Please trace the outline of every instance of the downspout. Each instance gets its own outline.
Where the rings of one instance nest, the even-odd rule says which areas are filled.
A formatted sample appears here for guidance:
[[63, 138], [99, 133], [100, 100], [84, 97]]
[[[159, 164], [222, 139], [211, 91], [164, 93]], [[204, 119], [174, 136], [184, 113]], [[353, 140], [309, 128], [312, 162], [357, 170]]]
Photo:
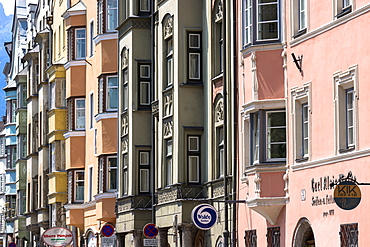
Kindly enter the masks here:
[[[234, 122], [233, 124], [232, 135], [234, 139], [233, 147], [234, 146], [232, 158], [233, 176], [232, 184], [233, 191], [232, 196], [232, 200], [235, 201], [237, 200], [238, 172], [239, 174], [237, 161], [238, 147], [238, 104], [239, 98], [238, 89], [238, 85], [237, 60], [237, 50], [236, 39], [234, 39], [232, 43], [233, 71], [233, 76], [232, 74], [234, 90], [233, 89], [232, 94], [234, 101], [232, 106], [233, 118]], [[233, 203], [233, 208], [232, 213], [233, 217], [232, 224], [232, 246], [235, 247], [237, 246], [237, 210], [238, 206], [237, 203]], [[233, 12], [232, 13], [232, 33], [231, 37], [236, 37], [236, 12], [237, 14], [236, 2], [232, 2], [233, 6], [232, 7]]]
[[[228, 14], [227, 16], [228, 4], [229, 0], [223, 0], [223, 24], [222, 28], [223, 48], [223, 59], [222, 63], [223, 75], [223, 101], [224, 107], [223, 105], [224, 111], [223, 127], [224, 153], [224, 160], [223, 164], [224, 164], [223, 170], [224, 178], [224, 200], [227, 201], [229, 200], [228, 195], [228, 185], [227, 187], [228, 179], [228, 171], [227, 167], [228, 163], [228, 148], [227, 143], [228, 137], [227, 132], [228, 132], [227, 128], [228, 124], [228, 112], [227, 110], [228, 104], [227, 86], [229, 81], [227, 71], [228, 73], [227, 62], [227, 54], [228, 40], [226, 36], [227, 32], [227, 27], [228, 21], [227, 23]], [[224, 214], [225, 219], [224, 224], [224, 229], [223, 233], [224, 245], [226, 247], [228, 246], [229, 238], [229, 207], [228, 203], [225, 203]]]
[[[152, 141], [151, 160], [152, 158], [151, 167], [151, 172], [150, 176], [151, 176], [152, 198], [151, 197], [152, 203], [152, 210], [151, 215], [152, 219], [152, 223], [155, 224], [156, 220], [155, 207], [155, 177], [156, 179], [155, 172], [155, 164], [156, 158], [155, 151], [156, 145], [155, 147], [156, 142], [155, 137], [156, 139], [156, 116], [152, 113], [151, 123], [152, 127]], [[151, 21], [151, 96], [153, 102], [155, 98], [155, 21], [156, 11], [155, 13], [154, 8], [155, 6], [154, 1], [151, 1], [151, 9], [152, 13], [150, 17]]]

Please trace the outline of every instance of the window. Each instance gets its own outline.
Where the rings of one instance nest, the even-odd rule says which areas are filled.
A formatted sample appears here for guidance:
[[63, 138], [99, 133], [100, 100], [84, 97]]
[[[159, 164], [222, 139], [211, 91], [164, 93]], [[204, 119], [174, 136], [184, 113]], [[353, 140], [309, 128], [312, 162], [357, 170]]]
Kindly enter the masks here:
[[150, 105], [150, 65], [148, 64], [139, 64], [139, 81], [140, 85], [139, 90], [139, 106], [144, 107], [149, 107]]
[[122, 111], [126, 111], [128, 108], [129, 97], [128, 84], [128, 70], [127, 68], [123, 70], [122, 75], [123, 84], [122, 91]]
[[267, 162], [284, 161], [286, 160], [286, 126], [285, 111], [261, 111], [251, 114], [251, 143], [251, 163], [255, 164]]
[[84, 59], [86, 56], [86, 29], [84, 28], [79, 28], [75, 30], [76, 39], [75, 41], [76, 43], [75, 48], [76, 46], [76, 51], [75, 58], [78, 59]]
[[7, 121], [5, 122], [10, 123], [15, 123], [16, 121], [16, 116], [17, 104], [17, 100], [13, 99], [15, 100], [8, 100], [7, 103], [7, 113], [6, 111]]
[[75, 102], [75, 107], [76, 125], [76, 130], [84, 130], [85, 128], [85, 99], [76, 99]]
[[70, 131], [77, 130], [84, 130], [85, 128], [85, 99], [79, 98], [73, 98], [68, 100], [68, 128]]
[[102, 193], [108, 191], [113, 191], [117, 190], [117, 159], [116, 157], [108, 156], [101, 156], [99, 160], [99, 193]]
[[68, 201], [69, 203], [73, 203], [77, 202], [79, 203], [84, 202], [84, 170], [71, 170], [73, 171], [68, 171]]
[[117, 26], [118, 11], [117, 4], [118, 6], [117, 0], [107, 0], [107, 31], [115, 31], [115, 29]]
[[106, 111], [116, 111], [118, 107], [118, 77], [115, 75], [101, 75], [99, 79], [99, 113], [102, 113]]
[[149, 193], [150, 191], [150, 152], [148, 151], [140, 151], [139, 154], [139, 179], [139, 183], [140, 193]]
[[307, 0], [298, 0], [299, 10], [299, 16], [298, 21], [299, 19], [298, 26], [298, 30], [305, 30], [303, 29], [307, 28], [307, 22], [306, 24], [307, 18], [306, 19], [307, 13]]
[[189, 135], [188, 138], [187, 152], [188, 160], [188, 182], [191, 183], [200, 183], [200, 136], [193, 136]]
[[8, 146], [6, 147], [7, 161], [7, 169], [12, 169], [16, 167], [17, 154], [17, 150], [16, 146]]
[[245, 246], [248, 247], [257, 247], [257, 239], [256, 230], [249, 230], [245, 231], [245, 238], [244, 236], [245, 242]]
[[280, 247], [280, 227], [269, 227], [271, 228], [267, 228], [267, 247]]
[[166, 87], [172, 86], [173, 82], [173, 66], [174, 68], [173, 61], [173, 41], [171, 37], [170, 39], [166, 40], [166, 64], [165, 69], [166, 67]]
[[88, 195], [87, 193], [88, 197], [87, 200], [90, 201], [92, 201], [93, 197], [93, 167], [91, 164], [88, 168]]
[[92, 129], [94, 124], [94, 94], [92, 93], [90, 93], [90, 113], [89, 115], [90, 129]]
[[343, 247], [358, 247], [358, 224], [356, 223], [352, 224], [344, 224], [340, 225], [340, 246]]
[[188, 32], [188, 79], [191, 80], [200, 81], [201, 79], [201, 33], [199, 32], [195, 33], [191, 32], [192, 33]]
[[306, 157], [308, 156], [309, 132], [309, 127], [308, 112], [309, 112], [307, 103], [306, 103], [302, 105], [302, 157]]
[[150, 0], [140, 0], [140, 12], [149, 12], [150, 10]]
[[93, 19], [90, 23], [90, 43], [89, 41], [90, 45], [89, 43], [90, 47], [90, 56], [91, 58], [94, 54], [94, 44], [93, 40], [94, 36], [94, 23]]
[[98, 34], [102, 34], [106, 32], [115, 31], [115, 29], [118, 25], [118, 1], [116, 0], [102, 0], [98, 1]]
[[75, 186], [74, 201], [77, 202], [83, 202], [84, 200], [84, 171], [75, 171]]
[[358, 119], [357, 110], [358, 99], [357, 70], [357, 66], [353, 66], [348, 70], [344, 72], [340, 71], [334, 74], [335, 93], [334, 97], [335, 107], [336, 144], [336, 148], [339, 153], [355, 150], [357, 145], [358, 137]]
[[128, 156], [126, 153], [122, 158], [123, 175], [123, 179], [122, 183], [123, 189], [122, 188], [123, 194], [123, 195], [127, 195], [128, 193], [128, 162]]
[[166, 161], [165, 165], [166, 163], [166, 185], [171, 185], [173, 182], [173, 172], [172, 155], [172, 147], [173, 149], [172, 143], [172, 139], [169, 139], [165, 140]]
[[352, 5], [351, 1], [353, 0], [335, 0], [336, 8], [336, 13], [335, 17], [339, 18], [344, 16], [352, 11]]
[[26, 158], [27, 154], [27, 141], [26, 134], [19, 134], [18, 139], [18, 158], [21, 159]]
[[224, 153], [224, 131], [222, 126], [221, 126], [217, 128], [216, 129], [217, 151], [217, 176], [218, 178], [224, 176], [224, 158], [225, 160]]
[[271, 41], [278, 41], [280, 36], [280, 24], [279, 20], [280, 16], [279, 9], [279, 1], [275, 0], [258, 0], [255, 2], [251, 0], [243, 0], [243, 31], [243, 45], [246, 46], [253, 43]]
[[27, 85], [25, 84], [19, 84], [17, 88], [18, 98], [17, 96], [18, 101], [17, 103], [19, 107], [19, 108], [23, 108], [27, 107]]

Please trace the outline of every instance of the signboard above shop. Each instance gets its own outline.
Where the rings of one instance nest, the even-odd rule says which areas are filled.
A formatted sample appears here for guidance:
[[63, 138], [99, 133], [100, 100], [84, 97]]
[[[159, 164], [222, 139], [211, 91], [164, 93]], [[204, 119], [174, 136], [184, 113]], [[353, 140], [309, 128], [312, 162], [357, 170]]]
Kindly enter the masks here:
[[342, 181], [335, 187], [334, 194], [334, 199], [337, 205], [341, 208], [345, 210], [351, 210], [357, 207], [359, 204], [361, 200], [361, 192], [359, 187], [356, 182], [352, 181]]
[[202, 230], [207, 230], [213, 227], [215, 224], [217, 220], [218, 216], [216, 209], [212, 206], [208, 204], [201, 204], [193, 208], [191, 215], [192, 220], [195, 226]]
[[60, 246], [65, 246], [69, 245], [72, 241], [73, 239], [73, 235], [71, 231], [66, 228], [60, 227], [55, 227], [48, 229], [43, 233], [42, 238], [43, 242], [48, 245], [53, 247]]

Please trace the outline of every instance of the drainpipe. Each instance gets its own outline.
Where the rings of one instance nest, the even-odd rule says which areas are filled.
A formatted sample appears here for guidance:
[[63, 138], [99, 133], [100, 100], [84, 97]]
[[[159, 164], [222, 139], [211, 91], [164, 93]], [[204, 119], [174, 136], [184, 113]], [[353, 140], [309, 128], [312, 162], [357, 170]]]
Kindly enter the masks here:
[[[155, 172], [155, 163], [156, 159], [155, 150], [156, 130], [155, 125], [156, 127], [156, 118], [157, 117], [152, 114], [151, 122], [152, 128], [152, 141], [151, 160], [152, 158], [151, 167], [151, 172], [150, 176], [151, 176], [152, 198], [151, 197], [152, 203], [152, 222], [154, 225], [156, 221], [155, 206], [155, 177], [156, 179]], [[151, 96], [153, 100], [152, 101], [155, 99], [155, 23], [156, 17], [155, 19], [157, 12], [156, 13], [154, 9], [155, 7], [154, 1], [151, 1], [151, 9], [152, 13], [150, 17], [151, 19]]]
[[[233, 40], [232, 44], [232, 48], [233, 66], [230, 68], [234, 68], [232, 77], [233, 79], [233, 85], [234, 89], [232, 92], [232, 99], [234, 99], [234, 102], [232, 106], [233, 118], [234, 123], [233, 124], [233, 128], [232, 135], [234, 139], [233, 143], [234, 143], [232, 162], [233, 176], [232, 184], [233, 191], [232, 196], [232, 200], [235, 201], [238, 199], [237, 196], [238, 167], [237, 163], [238, 143], [238, 110], [238, 87], [237, 64], [237, 57], [236, 40]], [[238, 206], [237, 203], [233, 203], [232, 206], [233, 207], [232, 212], [232, 246], [235, 247], [237, 246], [237, 210]], [[232, 0], [232, 15], [231, 19], [232, 25], [232, 33], [231, 37], [236, 37], [236, 3]]]
[[[227, 27], [228, 23], [227, 19], [228, 17], [227, 13], [228, 7], [228, 0], [223, 0], [223, 24], [222, 28], [223, 46], [223, 59], [222, 63], [223, 69], [223, 91], [224, 117], [223, 124], [224, 146], [224, 187], [224, 200], [227, 201], [229, 200], [228, 195], [228, 185], [227, 187], [228, 178], [227, 180], [228, 171], [227, 167], [228, 163], [228, 148], [227, 143], [228, 137], [227, 133], [228, 119], [228, 100], [227, 87], [229, 82], [228, 77], [227, 56], [228, 52], [227, 51], [228, 44], [228, 40], [226, 36], [227, 32]], [[225, 219], [223, 235], [224, 242], [224, 246], [227, 247], [229, 238], [229, 226], [228, 228], [229, 220], [229, 207], [228, 203], [225, 203], [225, 210], [224, 215]]]

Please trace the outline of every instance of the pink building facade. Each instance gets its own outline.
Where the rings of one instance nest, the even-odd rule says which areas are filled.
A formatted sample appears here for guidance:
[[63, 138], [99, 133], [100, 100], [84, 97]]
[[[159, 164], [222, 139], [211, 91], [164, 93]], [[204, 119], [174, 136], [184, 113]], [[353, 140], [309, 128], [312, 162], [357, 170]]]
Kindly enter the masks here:
[[236, 46], [239, 105], [238, 130], [238, 156], [239, 176], [238, 197], [248, 202], [238, 205], [238, 246], [367, 246], [370, 224], [366, 217], [370, 207], [370, 186], [359, 185], [362, 197], [358, 206], [351, 210], [342, 210], [334, 201], [334, 184], [341, 178], [349, 176], [361, 183], [370, 182], [370, 167], [370, 145], [368, 125], [370, 117], [367, 113], [370, 102], [370, 74], [368, 69], [370, 64], [370, 32], [366, 31], [370, 23], [370, 2], [363, 0], [339, 0], [325, 1], [295, 0], [285, 1], [263, 0], [244, 0], [236, 2], [237, 37]]

